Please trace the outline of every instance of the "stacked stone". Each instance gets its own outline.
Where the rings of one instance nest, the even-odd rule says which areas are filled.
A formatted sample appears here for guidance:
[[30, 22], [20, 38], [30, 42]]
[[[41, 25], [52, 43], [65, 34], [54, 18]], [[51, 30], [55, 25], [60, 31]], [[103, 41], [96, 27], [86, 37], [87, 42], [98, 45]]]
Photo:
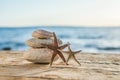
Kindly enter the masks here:
[[[26, 45], [31, 47], [31, 48], [27, 50], [24, 54], [24, 57], [25, 59], [34, 63], [50, 63], [53, 52], [53, 51], [47, 48], [46, 49], [46, 45], [53, 45], [53, 34], [50, 32], [43, 30], [37, 30], [33, 32], [32, 35], [33, 38], [32, 38], [27, 41], [26, 40]], [[62, 41], [60, 40], [58, 40], [59, 45], [62, 44]], [[58, 58], [57, 56], [55, 60], [59, 59]]]

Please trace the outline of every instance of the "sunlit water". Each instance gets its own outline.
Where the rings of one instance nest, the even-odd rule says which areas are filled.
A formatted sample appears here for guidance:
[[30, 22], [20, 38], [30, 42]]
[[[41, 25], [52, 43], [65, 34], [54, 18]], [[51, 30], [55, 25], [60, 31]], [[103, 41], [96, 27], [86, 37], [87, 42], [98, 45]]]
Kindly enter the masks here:
[[99, 28], [80, 27], [30, 27], [26, 28], [0, 28], [0, 49], [2, 50], [6, 48], [8, 48], [12, 50], [25, 50], [29, 47], [25, 45], [25, 41], [33, 37], [31, 35], [34, 30], [41, 29], [47, 30], [52, 32], [56, 32], [56, 35], [65, 43], [70, 42], [73, 50], [78, 50], [80, 49], [86, 52], [100, 52], [115, 53], [119, 53], [120, 51], [120, 28], [116, 28], [112, 27], [112, 28], [107, 27]]

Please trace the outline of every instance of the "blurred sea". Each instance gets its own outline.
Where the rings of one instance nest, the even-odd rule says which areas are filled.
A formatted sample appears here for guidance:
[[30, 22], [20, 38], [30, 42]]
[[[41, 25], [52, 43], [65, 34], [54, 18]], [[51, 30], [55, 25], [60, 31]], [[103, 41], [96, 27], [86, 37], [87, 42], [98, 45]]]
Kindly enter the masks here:
[[41, 29], [47, 30], [52, 32], [56, 32], [56, 35], [65, 43], [70, 42], [73, 50], [78, 50], [80, 49], [84, 51], [85, 52], [101, 52], [114, 53], [120, 53], [120, 27], [63, 27], [57, 26], [59, 27], [52, 26], [54, 27], [50, 26], [52, 27], [28, 27], [12, 28], [0, 28], [0, 50], [8, 49], [15, 50], [25, 50], [29, 47], [25, 45], [25, 41], [33, 37], [31, 35], [34, 30]]

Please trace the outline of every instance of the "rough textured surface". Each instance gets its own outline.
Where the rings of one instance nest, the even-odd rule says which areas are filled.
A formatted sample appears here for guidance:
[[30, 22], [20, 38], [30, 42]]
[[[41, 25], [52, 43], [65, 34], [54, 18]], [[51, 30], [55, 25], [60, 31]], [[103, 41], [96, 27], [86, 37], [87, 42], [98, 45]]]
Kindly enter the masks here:
[[[40, 48], [44, 48], [45, 46], [45, 44], [52, 45], [53, 43], [53, 39], [44, 39], [32, 38], [33, 39], [28, 39], [30, 40], [26, 41], [26, 45], [31, 46], [29, 47]], [[57, 41], [59, 42], [57, 43], [62, 44], [62, 41], [60, 40]]]
[[34, 37], [44, 39], [45, 38], [49, 38], [53, 36], [52, 32], [50, 32], [43, 30], [37, 30], [33, 32], [32, 35]]
[[50, 68], [48, 64], [34, 64], [27, 61], [22, 58], [23, 52], [24, 51], [0, 51], [0, 80], [69, 80], [69, 79], [73, 80], [77, 79], [75, 80], [120, 80], [120, 54], [97, 54], [81, 53], [76, 55], [77, 58], [82, 65], [80, 66], [72, 60], [68, 63], [71, 64], [67, 66], [65, 65], [55, 65], [55, 63], [54, 62], [53, 68]]
[[[31, 62], [36, 63], [50, 63], [53, 52], [53, 51], [47, 48], [37, 48], [39, 49], [35, 48], [32, 48], [28, 49], [28, 50], [24, 52], [23, 58]], [[58, 58], [57, 56], [55, 60], [59, 59]]]

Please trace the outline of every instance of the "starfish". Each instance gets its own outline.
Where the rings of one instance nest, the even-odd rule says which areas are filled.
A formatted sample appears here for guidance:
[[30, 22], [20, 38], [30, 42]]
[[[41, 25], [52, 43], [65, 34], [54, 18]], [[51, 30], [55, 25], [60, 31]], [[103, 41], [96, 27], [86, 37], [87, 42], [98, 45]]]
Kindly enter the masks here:
[[59, 55], [66, 65], [68, 65], [62, 53], [63, 52], [58, 51], [63, 49], [70, 45], [70, 43], [65, 44], [61, 46], [58, 45], [57, 38], [55, 32], [53, 32], [54, 41], [53, 45], [46, 45], [47, 47], [48, 48], [52, 50], [53, 50], [53, 54], [51, 59], [50, 66], [52, 66], [53, 61], [56, 55], [58, 54]]
[[69, 55], [67, 59], [67, 64], [69, 60], [72, 56], [74, 60], [80, 65], [81, 65], [77, 59], [76, 60], [75, 54], [79, 53], [80, 51], [81, 53], [81, 50], [77, 51], [72, 51], [70, 47], [69, 45], [68, 47], [68, 51], [63, 51], [61, 52], [68, 53], [69, 53]]

